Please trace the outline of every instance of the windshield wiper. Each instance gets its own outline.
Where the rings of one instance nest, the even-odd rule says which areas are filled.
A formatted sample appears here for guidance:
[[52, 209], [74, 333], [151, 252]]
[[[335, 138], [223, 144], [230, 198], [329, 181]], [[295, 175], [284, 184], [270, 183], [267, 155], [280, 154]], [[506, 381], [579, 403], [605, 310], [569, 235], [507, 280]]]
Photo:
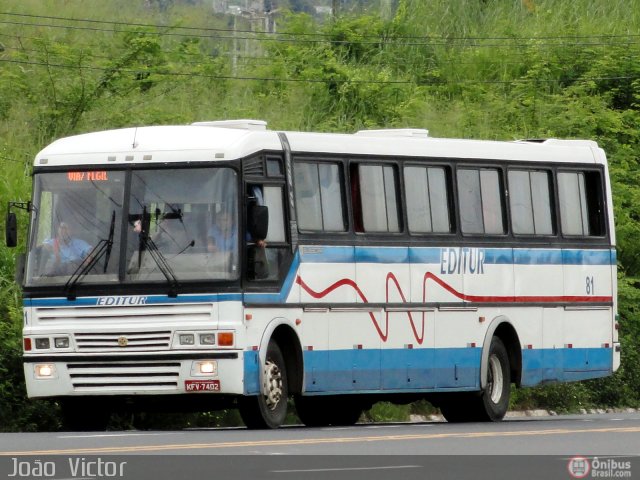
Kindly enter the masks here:
[[179, 281], [169, 264], [166, 258], [158, 248], [154, 241], [145, 232], [141, 232], [140, 237], [141, 241], [151, 255], [154, 261], [169, 283], [170, 289], [168, 295], [170, 297], [177, 297], [177, 290], [179, 286]]
[[[148, 225], [146, 220], [149, 216], [146, 205], [143, 208], [141, 223], [141, 229], [138, 234], [139, 238], [138, 261], [138, 270], [142, 262], [142, 256], [143, 250], [148, 250], [155, 263], [167, 280], [170, 287], [168, 294], [169, 297], [176, 297], [178, 289], [180, 285], [178, 279], [163, 253], [159, 249], [153, 240], [151, 239], [145, 226]], [[156, 213], [157, 217], [160, 214]], [[191, 246], [191, 244], [186, 247]]]
[[113, 243], [114, 234], [115, 226], [115, 209], [112, 213], [112, 217], [109, 234], [106, 245], [105, 254], [105, 260], [103, 269], [103, 273], [106, 273], [108, 264], [110, 259]]
[[88, 254], [76, 269], [65, 284], [65, 290], [68, 300], [76, 300], [75, 287], [84, 276], [95, 267], [102, 257], [105, 256], [105, 261], [103, 273], [106, 273], [107, 267], [111, 253], [113, 243], [116, 213], [114, 209], [111, 219], [109, 234], [107, 239], [101, 239]]

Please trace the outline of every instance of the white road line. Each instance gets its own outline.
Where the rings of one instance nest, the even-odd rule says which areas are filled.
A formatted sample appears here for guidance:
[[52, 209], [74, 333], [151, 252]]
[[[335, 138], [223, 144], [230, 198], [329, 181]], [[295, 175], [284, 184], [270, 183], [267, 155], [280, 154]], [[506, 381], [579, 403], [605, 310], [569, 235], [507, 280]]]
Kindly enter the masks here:
[[407, 426], [405, 425], [373, 425], [369, 426], [366, 426], [363, 428], [368, 429], [381, 429], [400, 428]]
[[100, 438], [123, 437], [146, 436], [180, 435], [185, 435], [181, 432], [171, 432], [149, 433], [142, 432], [140, 433], [109, 433], [95, 434], [73, 435], [66, 435], [56, 436], [60, 439], [85, 438]]
[[422, 466], [416, 465], [401, 465], [397, 466], [366, 467], [335, 468], [315, 469], [307, 469], [285, 470], [274, 470], [269, 473], [302, 473], [325, 472], [350, 471], [384, 470], [401, 469], [407, 469], [422, 468]]

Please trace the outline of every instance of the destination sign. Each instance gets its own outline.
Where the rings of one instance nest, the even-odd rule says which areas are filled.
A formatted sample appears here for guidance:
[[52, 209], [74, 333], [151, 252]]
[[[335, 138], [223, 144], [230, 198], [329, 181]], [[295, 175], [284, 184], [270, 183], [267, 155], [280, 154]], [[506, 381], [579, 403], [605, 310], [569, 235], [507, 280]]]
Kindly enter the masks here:
[[67, 179], [71, 182], [88, 182], [86, 181], [94, 182], [99, 181], [97, 182], [107, 181], [109, 180], [107, 171], [91, 171], [79, 172], [67, 172]]

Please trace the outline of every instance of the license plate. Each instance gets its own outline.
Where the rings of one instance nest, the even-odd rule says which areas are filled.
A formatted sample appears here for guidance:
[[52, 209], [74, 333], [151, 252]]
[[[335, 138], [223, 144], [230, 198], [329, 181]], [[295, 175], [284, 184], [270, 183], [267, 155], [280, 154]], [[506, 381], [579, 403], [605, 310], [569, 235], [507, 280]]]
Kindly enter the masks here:
[[220, 380], [185, 380], [185, 388], [186, 392], [216, 392], [220, 391]]

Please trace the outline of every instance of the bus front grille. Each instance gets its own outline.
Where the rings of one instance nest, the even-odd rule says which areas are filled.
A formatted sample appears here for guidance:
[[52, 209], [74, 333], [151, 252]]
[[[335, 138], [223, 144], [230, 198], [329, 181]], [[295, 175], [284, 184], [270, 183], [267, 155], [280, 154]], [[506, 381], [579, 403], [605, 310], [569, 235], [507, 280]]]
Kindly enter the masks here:
[[107, 306], [41, 307], [32, 308], [32, 319], [33, 325], [47, 326], [78, 327], [82, 328], [88, 325], [111, 325], [128, 326], [134, 324], [143, 325], [185, 323], [204, 323], [211, 324], [214, 320], [214, 303], [196, 303], [187, 304], [169, 305]]
[[171, 330], [164, 330], [160, 331], [138, 332], [75, 332], [74, 337], [78, 351], [143, 351], [166, 350], [170, 348], [171, 340]]
[[75, 392], [108, 392], [120, 391], [124, 392], [133, 391], [176, 391], [178, 387], [178, 380], [180, 372], [180, 362], [160, 361], [156, 362], [95, 362], [71, 363], [66, 366]]

